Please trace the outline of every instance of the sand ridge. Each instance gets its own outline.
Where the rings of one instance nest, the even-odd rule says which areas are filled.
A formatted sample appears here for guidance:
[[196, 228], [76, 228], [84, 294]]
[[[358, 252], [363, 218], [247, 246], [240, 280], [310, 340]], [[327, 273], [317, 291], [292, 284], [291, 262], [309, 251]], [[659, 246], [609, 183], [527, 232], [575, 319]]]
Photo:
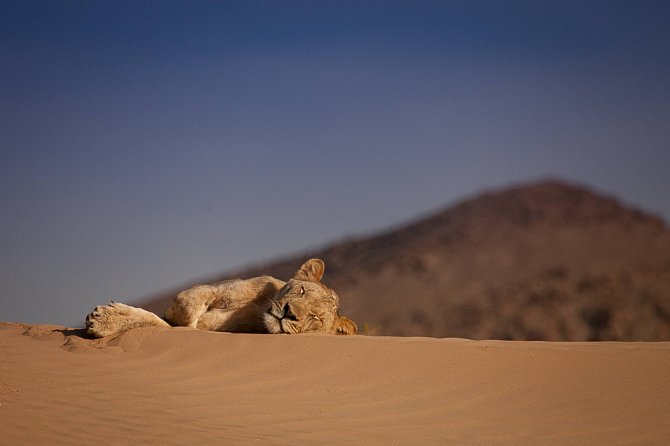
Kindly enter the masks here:
[[670, 343], [564, 343], [473, 341], [452, 339], [309, 335], [256, 335], [206, 332], [188, 329], [137, 328], [114, 338], [87, 339], [81, 330], [52, 326], [2, 323], [0, 327], [0, 404], [1, 444], [245, 444], [536, 444], [559, 445], [620, 444], [666, 445], [670, 433]]

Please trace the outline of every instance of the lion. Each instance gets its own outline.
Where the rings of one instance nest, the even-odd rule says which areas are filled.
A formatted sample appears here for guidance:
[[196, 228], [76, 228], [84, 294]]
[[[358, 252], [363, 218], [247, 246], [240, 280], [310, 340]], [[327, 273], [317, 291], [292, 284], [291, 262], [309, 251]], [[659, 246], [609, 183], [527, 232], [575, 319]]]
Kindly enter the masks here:
[[325, 263], [319, 259], [311, 259], [304, 263], [291, 279], [286, 282], [270, 276], [263, 276], [246, 279], [227, 280], [209, 285], [196, 285], [179, 293], [165, 312], [165, 319], [146, 310], [115, 302], [98, 306], [86, 317], [86, 331], [94, 337], [105, 337], [117, 334], [133, 328], [152, 326], [162, 327], [181, 326], [213, 331], [280, 334], [319, 333], [343, 335], [355, 335], [358, 327], [351, 319], [339, 315], [339, 297], [334, 291], [320, 282], [325, 270]]

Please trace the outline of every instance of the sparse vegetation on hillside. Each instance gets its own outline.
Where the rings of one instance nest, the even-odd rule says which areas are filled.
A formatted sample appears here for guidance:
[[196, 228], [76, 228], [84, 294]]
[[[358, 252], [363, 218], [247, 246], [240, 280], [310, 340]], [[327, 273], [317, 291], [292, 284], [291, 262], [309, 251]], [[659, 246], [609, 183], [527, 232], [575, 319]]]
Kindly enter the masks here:
[[[260, 274], [288, 277], [294, 265], [309, 256], [325, 259], [327, 269], [324, 281], [338, 291], [342, 301], [342, 311], [369, 328], [369, 334], [408, 336], [460, 337], [479, 339], [552, 340], [670, 340], [670, 231], [661, 220], [586, 189], [557, 181], [547, 181], [481, 195], [426, 218], [375, 237], [339, 243], [324, 249], [217, 278], [254, 276]], [[172, 294], [168, 293], [149, 304], [150, 309], [160, 311]]]

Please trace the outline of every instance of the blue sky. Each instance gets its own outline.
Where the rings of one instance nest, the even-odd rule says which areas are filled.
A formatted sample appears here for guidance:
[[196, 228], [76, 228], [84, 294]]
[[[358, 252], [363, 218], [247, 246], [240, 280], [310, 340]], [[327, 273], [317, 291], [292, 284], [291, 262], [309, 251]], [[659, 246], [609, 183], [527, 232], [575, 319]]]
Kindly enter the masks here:
[[134, 302], [149, 294], [225, 270], [322, 245], [352, 235], [372, 233], [426, 213], [488, 188], [550, 176], [587, 184], [670, 220], [670, 3], [661, 1], [477, 1], [431, 2], [299, 1], [180, 2], [24, 1], [0, 1], [0, 251], [0, 320], [77, 325], [94, 305], [111, 300]]

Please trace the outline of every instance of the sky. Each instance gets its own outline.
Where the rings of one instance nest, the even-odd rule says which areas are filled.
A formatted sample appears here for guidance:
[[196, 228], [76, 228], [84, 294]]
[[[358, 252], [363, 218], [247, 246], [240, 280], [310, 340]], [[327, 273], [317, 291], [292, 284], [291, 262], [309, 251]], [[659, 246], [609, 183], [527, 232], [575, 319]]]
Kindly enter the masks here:
[[140, 302], [148, 295], [221, 272], [386, 229], [450, 205], [484, 190], [553, 176], [586, 185], [670, 221], [670, 11], [670, 2], [664, 1], [227, 1], [0, 1], [0, 320], [80, 326], [87, 311], [107, 301]]

